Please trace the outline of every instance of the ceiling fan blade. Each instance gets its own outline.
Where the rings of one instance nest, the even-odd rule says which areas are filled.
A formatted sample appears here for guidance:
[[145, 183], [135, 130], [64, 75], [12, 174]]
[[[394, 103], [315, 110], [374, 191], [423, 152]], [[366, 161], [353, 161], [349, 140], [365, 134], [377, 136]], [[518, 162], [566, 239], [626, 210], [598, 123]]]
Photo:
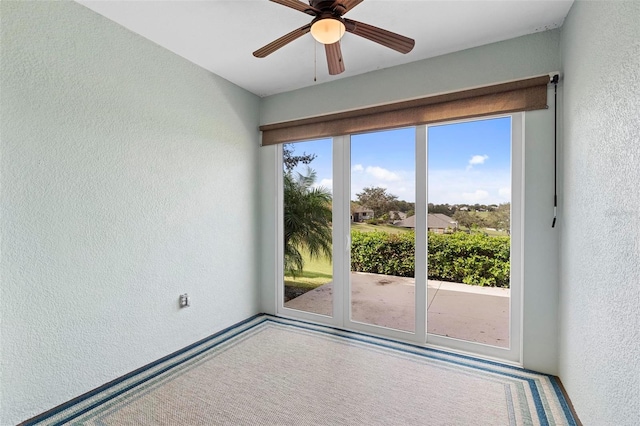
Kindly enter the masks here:
[[345, 69], [340, 46], [340, 41], [332, 44], [326, 44], [325, 49], [327, 60], [329, 72], [330, 75], [336, 75], [342, 73]]
[[308, 4], [297, 0], [269, 0], [282, 5], [308, 14], [312, 16], [316, 16], [321, 11], [312, 7]]
[[284, 46], [302, 36], [310, 31], [311, 25], [310, 23], [283, 36], [259, 49], [252, 53], [256, 58], [263, 58], [274, 52]]
[[404, 54], [410, 52], [413, 48], [415, 44], [414, 40], [409, 38], [380, 28], [367, 24], [344, 18], [346, 31], [375, 42]]
[[331, 9], [333, 9], [337, 7], [339, 7], [344, 10], [341, 14], [345, 14], [356, 6], [360, 4], [363, 0], [335, 0], [335, 1], [331, 7]]

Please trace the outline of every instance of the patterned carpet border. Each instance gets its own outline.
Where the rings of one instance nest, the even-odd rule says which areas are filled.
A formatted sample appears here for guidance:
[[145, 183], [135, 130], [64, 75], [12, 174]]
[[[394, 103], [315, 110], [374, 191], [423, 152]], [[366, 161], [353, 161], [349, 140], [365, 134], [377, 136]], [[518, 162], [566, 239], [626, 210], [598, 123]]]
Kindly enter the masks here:
[[501, 363], [414, 345], [352, 331], [348, 331], [297, 320], [293, 320], [266, 315], [257, 315], [122, 377], [23, 423], [25, 425], [61, 425], [76, 422], [82, 417], [126, 393], [131, 391], [160, 376], [170, 374], [172, 370], [261, 325], [274, 324], [347, 340], [361, 345], [413, 356], [487, 375], [518, 380], [526, 384], [526, 396], [531, 399], [537, 416], [537, 423], [541, 425], [555, 425], [560, 424], [577, 425], [556, 377]]

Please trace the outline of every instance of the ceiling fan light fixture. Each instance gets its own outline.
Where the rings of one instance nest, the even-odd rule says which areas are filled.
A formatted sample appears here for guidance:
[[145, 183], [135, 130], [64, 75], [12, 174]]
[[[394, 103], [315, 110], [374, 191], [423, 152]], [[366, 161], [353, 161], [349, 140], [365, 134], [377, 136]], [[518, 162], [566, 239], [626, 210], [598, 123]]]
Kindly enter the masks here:
[[317, 20], [311, 25], [311, 33], [315, 40], [323, 44], [333, 44], [339, 41], [345, 33], [346, 28], [343, 22], [338, 19], [328, 17]]

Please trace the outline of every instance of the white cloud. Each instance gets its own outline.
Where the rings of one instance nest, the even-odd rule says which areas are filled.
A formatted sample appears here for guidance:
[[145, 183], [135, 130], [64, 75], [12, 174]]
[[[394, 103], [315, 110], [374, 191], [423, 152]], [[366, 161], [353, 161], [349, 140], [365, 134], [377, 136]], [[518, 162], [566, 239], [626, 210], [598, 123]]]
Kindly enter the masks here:
[[[381, 187], [386, 189], [387, 193], [395, 195], [400, 199], [412, 202], [415, 200], [415, 174], [413, 170], [397, 170], [390, 173], [396, 177], [391, 180], [385, 180], [378, 178], [368, 173], [352, 173], [351, 178], [351, 200], [357, 200], [356, 194], [362, 191], [363, 187]], [[380, 175], [389, 177], [383, 171]]]
[[328, 188], [332, 188], [333, 184], [333, 180], [331, 179], [322, 179], [319, 186], [322, 186]]
[[385, 181], [391, 182], [398, 181], [401, 179], [399, 175], [386, 169], [376, 166], [368, 166], [365, 172], [376, 178]]
[[[509, 169], [479, 167], [475, 167], [465, 172], [461, 169], [429, 170], [428, 175], [428, 202], [439, 204], [443, 203], [498, 204], [510, 201], [510, 188], [511, 174]], [[366, 166], [362, 164], [354, 164], [352, 168], [351, 181], [351, 199], [355, 201], [357, 193], [361, 192], [364, 187], [384, 187], [389, 194], [397, 195], [399, 199], [413, 202], [415, 198], [415, 172], [411, 170], [391, 170], [378, 166]], [[468, 160], [468, 165], [486, 164], [489, 155], [475, 155]]]
[[474, 192], [471, 193], [465, 192], [462, 193], [462, 198], [466, 201], [475, 203], [478, 202], [485, 200], [489, 197], [489, 192], [482, 190], [479, 189]]
[[329, 190], [330, 191], [332, 191], [333, 187], [333, 181], [332, 179], [324, 178], [325, 179], [321, 179], [320, 182], [315, 183], [313, 186], [314, 187], [322, 187]]
[[469, 164], [471, 165], [482, 164], [490, 157], [487, 155], [475, 155], [469, 160]]
[[[483, 170], [479, 168], [466, 173], [458, 169], [442, 170], [430, 170], [428, 174], [428, 202], [439, 204], [443, 203], [498, 204], [511, 201], [506, 191], [510, 188], [511, 174], [509, 170]], [[361, 192], [364, 187], [376, 186], [385, 188], [389, 194], [397, 195], [401, 200], [415, 202], [415, 172], [411, 170], [396, 170], [392, 172], [380, 167], [366, 167], [366, 173], [351, 173], [351, 199], [355, 201], [357, 193]], [[374, 177], [368, 170], [378, 169], [379, 175], [389, 177], [387, 173], [398, 178], [397, 180], [385, 180]]]
[[485, 164], [483, 163], [490, 157], [487, 155], [474, 155], [469, 161], [468, 163], [467, 170], [469, 170], [475, 165]]
[[498, 194], [502, 197], [507, 199], [508, 201], [511, 197], [511, 188], [509, 187], [503, 187], [498, 190]]
[[503, 197], [498, 195], [501, 188], [506, 188], [510, 187], [511, 175], [510, 171], [502, 169], [484, 170], [478, 168], [466, 173], [458, 169], [440, 170], [430, 170], [428, 173], [428, 202], [437, 204], [448, 203], [452, 204], [461, 203], [469, 203], [469, 196], [464, 196], [463, 193], [476, 195], [474, 191], [479, 190], [487, 192], [489, 196], [481, 202], [477, 201], [482, 204], [497, 204], [509, 201], [509, 198]]

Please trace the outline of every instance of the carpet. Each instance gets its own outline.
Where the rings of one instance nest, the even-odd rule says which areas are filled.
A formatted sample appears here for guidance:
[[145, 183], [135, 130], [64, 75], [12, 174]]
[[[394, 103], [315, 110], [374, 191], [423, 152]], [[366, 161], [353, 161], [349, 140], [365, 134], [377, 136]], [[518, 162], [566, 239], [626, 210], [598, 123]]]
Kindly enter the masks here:
[[36, 418], [30, 424], [143, 425], [571, 425], [576, 425], [555, 377], [503, 364], [308, 323], [263, 315], [253, 318], [187, 348], [178, 354], [149, 365], [144, 371], [132, 374]]

